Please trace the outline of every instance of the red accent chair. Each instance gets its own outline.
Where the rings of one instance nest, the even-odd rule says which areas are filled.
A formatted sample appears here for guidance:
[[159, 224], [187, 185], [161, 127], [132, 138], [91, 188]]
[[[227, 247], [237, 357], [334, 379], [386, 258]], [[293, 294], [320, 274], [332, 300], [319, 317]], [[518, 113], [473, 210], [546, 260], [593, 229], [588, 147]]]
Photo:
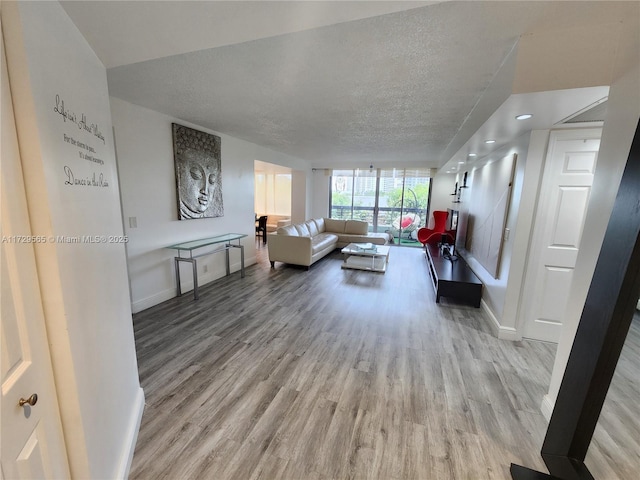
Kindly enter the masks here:
[[433, 229], [425, 228], [420, 228], [417, 233], [418, 241], [426, 247], [427, 244], [436, 244], [442, 241], [442, 236], [446, 234], [448, 243], [454, 243], [455, 239], [455, 230], [446, 230], [446, 223], [448, 216], [448, 211], [434, 211], [433, 216], [435, 221]]

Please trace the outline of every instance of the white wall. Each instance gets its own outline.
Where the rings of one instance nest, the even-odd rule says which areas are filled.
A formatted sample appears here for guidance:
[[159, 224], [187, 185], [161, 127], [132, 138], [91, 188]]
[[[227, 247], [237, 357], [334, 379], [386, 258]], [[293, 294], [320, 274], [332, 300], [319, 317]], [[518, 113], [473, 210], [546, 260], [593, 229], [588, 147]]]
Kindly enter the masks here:
[[[48, 242], [36, 244], [35, 249], [47, 331], [71, 473], [74, 478], [121, 478], [127, 475], [144, 403], [144, 396], [139, 384], [131, 316], [124, 244], [116, 240], [123, 235], [106, 72], [104, 67], [57, 2], [7, 2], [2, 5], [2, 22], [5, 35], [8, 65], [27, 194], [32, 233], [46, 237]], [[104, 237], [108, 241], [95, 243], [81, 240], [83, 236]], [[78, 243], [65, 243], [59, 237], [78, 237]], [[80, 183], [71, 182], [65, 171], [71, 172]], [[100, 160], [91, 161], [81, 155], [89, 155]]]
[[312, 206], [310, 217], [313, 218], [321, 218], [329, 216], [329, 207], [330, 177], [327, 170], [323, 169], [313, 169], [310, 180], [312, 185], [311, 207]]
[[308, 183], [311, 170], [308, 169], [303, 171], [299, 170], [294, 170], [292, 173], [292, 185], [291, 194], [292, 198], [291, 211], [291, 218], [293, 223], [300, 223], [310, 218], [310, 213], [311, 209], [309, 203]]
[[[245, 248], [245, 267], [255, 263], [254, 216], [254, 159], [295, 169], [292, 188], [292, 203], [304, 212], [307, 192], [301, 192], [299, 199], [294, 191], [300, 183], [298, 172], [308, 169], [306, 162], [258, 146], [112, 97], [111, 106], [116, 139], [125, 231], [129, 238], [127, 250], [133, 312], [137, 312], [176, 296], [176, 289], [173, 259], [176, 251], [164, 248], [175, 243], [227, 233], [240, 233], [248, 235], [242, 242]], [[175, 177], [171, 126], [173, 122], [221, 136], [222, 181], [224, 217], [178, 221], [177, 217]], [[224, 253], [201, 257], [198, 262], [200, 286], [225, 275]], [[183, 265], [181, 272], [183, 292], [192, 288], [190, 265]], [[231, 272], [240, 270], [240, 250], [231, 250]], [[136, 217], [137, 228], [130, 228], [129, 217]]]

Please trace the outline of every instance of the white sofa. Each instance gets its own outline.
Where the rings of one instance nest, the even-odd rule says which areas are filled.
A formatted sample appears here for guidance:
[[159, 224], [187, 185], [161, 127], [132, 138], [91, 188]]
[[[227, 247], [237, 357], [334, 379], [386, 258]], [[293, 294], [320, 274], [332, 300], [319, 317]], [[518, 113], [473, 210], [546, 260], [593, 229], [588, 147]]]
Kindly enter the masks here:
[[337, 248], [342, 248], [350, 243], [372, 243], [385, 246], [391, 239], [388, 233], [368, 233], [368, 222], [353, 220], [340, 220], [328, 218], [317, 218], [302, 223], [284, 226], [269, 234], [267, 243], [270, 263], [273, 268], [276, 261], [280, 262], [308, 267]]

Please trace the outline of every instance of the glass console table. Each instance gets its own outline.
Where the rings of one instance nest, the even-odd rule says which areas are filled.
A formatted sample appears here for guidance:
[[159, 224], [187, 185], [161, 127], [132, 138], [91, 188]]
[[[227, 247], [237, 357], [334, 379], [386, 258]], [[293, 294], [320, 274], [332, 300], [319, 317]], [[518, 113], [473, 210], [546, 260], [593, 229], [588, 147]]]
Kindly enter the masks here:
[[[180, 262], [187, 262], [192, 264], [194, 289], [193, 289], [195, 301], [199, 298], [198, 292], [197, 271], [197, 258], [208, 255], [224, 251], [226, 254], [226, 275], [230, 275], [229, 250], [232, 248], [239, 248], [241, 256], [241, 276], [243, 279], [245, 275], [244, 266], [244, 247], [239, 240], [248, 236], [245, 234], [229, 233], [222, 235], [180, 243], [166, 247], [170, 249], [178, 250], [178, 256], [174, 258], [176, 275], [177, 291], [178, 296], [182, 296], [179, 266]], [[194, 254], [195, 251], [209, 246], [223, 244], [221, 248], [217, 248], [196, 254]], [[181, 256], [182, 252], [188, 252], [189, 256], [185, 257]]]

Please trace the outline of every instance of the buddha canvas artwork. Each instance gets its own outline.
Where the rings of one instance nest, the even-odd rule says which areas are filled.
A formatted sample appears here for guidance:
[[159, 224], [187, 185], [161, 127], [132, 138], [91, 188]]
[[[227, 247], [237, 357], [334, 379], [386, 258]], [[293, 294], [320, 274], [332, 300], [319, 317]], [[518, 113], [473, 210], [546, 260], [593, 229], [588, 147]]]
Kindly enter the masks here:
[[172, 123], [173, 134], [175, 170], [176, 173], [178, 220], [219, 217], [224, 215], [222, 192], [221, 163], [221, 138], [217, 136]]

